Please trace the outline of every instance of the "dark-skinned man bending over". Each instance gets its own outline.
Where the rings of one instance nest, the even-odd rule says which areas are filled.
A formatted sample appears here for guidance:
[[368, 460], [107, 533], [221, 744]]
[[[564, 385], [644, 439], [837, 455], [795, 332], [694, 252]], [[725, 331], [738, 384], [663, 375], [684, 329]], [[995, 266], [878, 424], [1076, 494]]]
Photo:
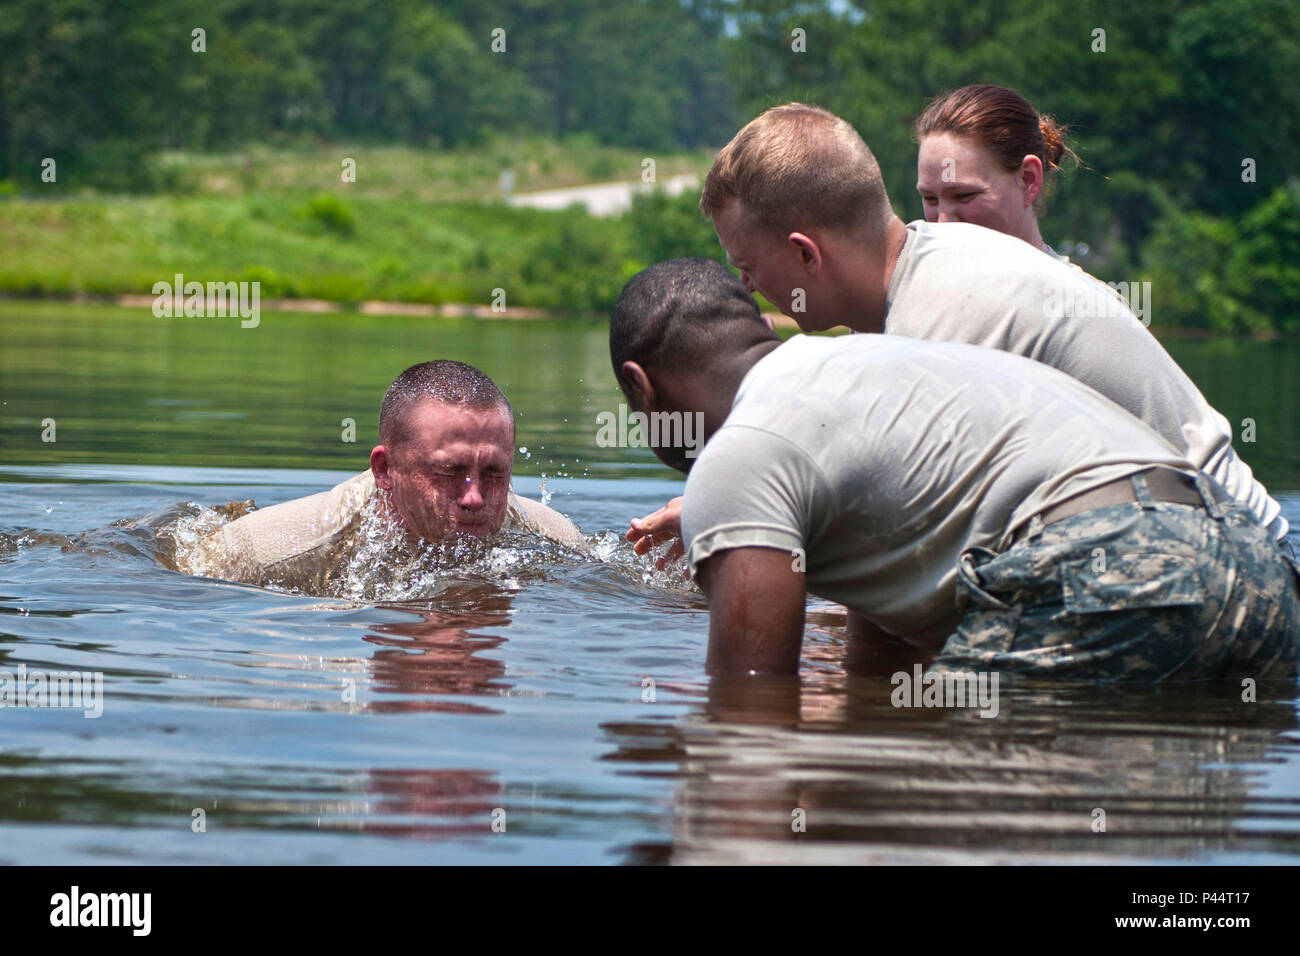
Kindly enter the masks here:
[[1152, 681], [1175, 677], [1294, 674], [1300, 628], [1298, 573], [1258, 521], [1148, 426], [1075, 379], [1039, 362], [993, 349], [880, 335], [778, 340], [743, 285], [720, 262], [681, 258], [646, 269], [627, 283], [611, 320], [611, 358], [620, 385], [637, 412], [702, 413], [705, 447], [692, 464], [681, 448], [656, 447], [660, 460], [689, 474], [681, 519], [686, 555], [710, 604], [709, 670], [713, 673], [795, 673], [799, 665], [807, 592], [844, 605], [865, 631], [884, 631], [938, 652], [936, 669], [999, 669], [1048, 677]]

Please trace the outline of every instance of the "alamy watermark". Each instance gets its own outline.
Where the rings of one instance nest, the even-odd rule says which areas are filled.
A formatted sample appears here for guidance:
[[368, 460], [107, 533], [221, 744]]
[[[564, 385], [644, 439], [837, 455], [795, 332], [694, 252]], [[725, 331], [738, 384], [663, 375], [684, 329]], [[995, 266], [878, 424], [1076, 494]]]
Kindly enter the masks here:
[[28, 670], [25, 664], [20, 664], [16, 673], [0, 669], [0, 708], [59, 708], [82, 709], [84, 718], [93, 719], [101, 717], [103, 712], [103, 672], [93, 672]]
[[702, 412], [630, 412], [625, 404], [620, 404], [618, 412], [604, 411], [595, 416], [599, 427], [596, 438], [597, 446], [604, 448], [629, 448], [640, 447], [663, 448], [682, 448], [686, 457], [692, 459], [697, 456], [704, 443], [704, 417]]
[[51, 910], [49, 921], [52, 927], [123, 927], [131, 929], [133, 935], [138, 937], [150, 935], [152, 894], [136, 892], [106, 893], [82, 892], [78, 885], [72, 885], [68, 893], [57, 893], [50, 897]]
[[891, 704], [896, 707], [980, 708], [980, 718], [993, 718], [998, 716], [999, 676], [997, 672], [952, 671], [923, 673], [922, 665], [917, 663], [910, 674], [904, 671], [895, 672], [890, 679], [895, 688], [891, 693]]
[[185, 282], [182, 274], [175, 274], [173, 283], [165, 280], [154, 283], [151, 291], [155, 297], [152, 309], [155, 317], [225, 317], [239, 315], [242, 328], [256, 328], [260, 321], [260, 281], [210, 282], [205, 285], [197, 281]]
[[1150, 327], [1152, 319], [1152, 283], [1148, 281], [1110, 281], [1103, 284], [1099, 281], [1086, 285], [1076, 282], [1047, 284], [1044, 288], [1044, 311], [1050, 317], [1071, 316], [1075, 318], [1119, 318], [1131, 314], [1137, 317], [1145, 327]]

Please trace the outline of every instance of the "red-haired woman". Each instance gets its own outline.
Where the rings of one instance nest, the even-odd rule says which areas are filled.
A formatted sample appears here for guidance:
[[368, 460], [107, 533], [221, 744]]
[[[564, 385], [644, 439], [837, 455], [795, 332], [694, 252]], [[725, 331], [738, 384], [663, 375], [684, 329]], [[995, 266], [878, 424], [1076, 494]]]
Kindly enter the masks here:
[[917, 187], [928, 222], [964, 221], [1018, 237], [1052, 255], [1057, 255], [1040, 237], [1038, 222], [1044, 196], [1065, 155], [1074, 155], [1065, 140], [1065, 130], [1050, 117], [1040, 113], [1015, 90], [980, 83], [953, 90], [935, 99], [913, 123], [913, 135], [919, 145]]

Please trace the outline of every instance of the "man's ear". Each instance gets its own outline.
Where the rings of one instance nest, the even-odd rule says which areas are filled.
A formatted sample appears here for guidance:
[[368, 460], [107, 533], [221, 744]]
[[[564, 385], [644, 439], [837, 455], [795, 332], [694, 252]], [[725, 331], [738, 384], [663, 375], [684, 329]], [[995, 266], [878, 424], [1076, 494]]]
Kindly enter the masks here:
[[391, 477], [389, 473], [390, 461], [388, 450], [384, 445], [378, 445], [373, 448], [370, 454], [370, 460], [371, 470], [378, 487], [390, 491], [392, 484]]
[[629, 384], [632, 392], [630, 397], [635, 408], [648, 412], [656, 410], [655, 406], [656, 396], [654, 387], [643, 367], [633, 361], [625, 361], [622, 367], [622, 373]]
[[798, 253], [801, 263], [810, 275], [816, 275], [821, 271], [823, 263], [823, 254], [816, 240], [803, 233], [793, 232], [787, 236], [787, 243]]

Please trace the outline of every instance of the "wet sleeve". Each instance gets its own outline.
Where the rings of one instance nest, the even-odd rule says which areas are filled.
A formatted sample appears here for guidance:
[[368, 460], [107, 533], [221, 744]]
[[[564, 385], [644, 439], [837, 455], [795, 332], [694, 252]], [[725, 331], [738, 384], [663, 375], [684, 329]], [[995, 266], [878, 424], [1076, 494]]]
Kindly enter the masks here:
[[356, 525], [362, 509], [375, 490], [373, 478], [368, 470], [326, 491], [254, 511], [219, 528], [201, 542], [198, 559], [190, 562], [189, 572], [260, 585], [272, 584], [308, 589], [324, 570], [340, 541]]
[[514, 495], [512, 491], [510, 498], [511, 518], [520, 526], [566, 547], [585, 552], [589, 550], [586, 540], [579, 529], [569, 518], [541, 503], [525, 497]]
[[690, 472], [686, 486], [682, 514], [683, 539], [692, 573], [698, 573], [699, 564], [717, 552], [743, 547], [766, 547], [793, 553], [797, 548], [806, 550], [829, 500], [826, 480], [812, 459], [801, 449], [783, 437], [747, 426], [728, 426], [714, 435]]

